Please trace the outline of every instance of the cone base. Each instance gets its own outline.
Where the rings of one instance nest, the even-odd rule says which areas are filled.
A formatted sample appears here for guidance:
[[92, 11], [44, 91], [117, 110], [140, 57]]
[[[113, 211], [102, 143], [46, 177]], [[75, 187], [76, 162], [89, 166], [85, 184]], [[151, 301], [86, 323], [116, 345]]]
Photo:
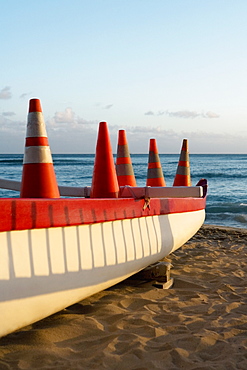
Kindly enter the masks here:
[[164, 178], [151, 178], [153, 179], [148, 179], [146, 183], [146, 186], [157, 187], [165, 187], [166, 185], [165, 180], [164, 182]]
[[107, 192], [105, 193], [101, 191], [99, 194], [96, 192], [90, 193], [90, 198], [118, 198], [119, 193], [117, 192]]
[[54, 170], [53, 165], [49, 163], [32, 163], [28, 164], [24, 164], [23, 168], [22, 181], [20, 196], [22, 198], [60, 198], [59, 190], [57, 185], [56, 178]]
[[191, 182], [190, 178], [186, 175], [183, 175], [177, 174], [174, 181], [173, 186], [191, 186]]
[[130, 175], [125, 175], [119, 176], [118, 174], [117, 179], [118, 177], [118, 182], [119, 186], [131, 186], [135, 187], [136, 186], [136, 182], [134, 176]]

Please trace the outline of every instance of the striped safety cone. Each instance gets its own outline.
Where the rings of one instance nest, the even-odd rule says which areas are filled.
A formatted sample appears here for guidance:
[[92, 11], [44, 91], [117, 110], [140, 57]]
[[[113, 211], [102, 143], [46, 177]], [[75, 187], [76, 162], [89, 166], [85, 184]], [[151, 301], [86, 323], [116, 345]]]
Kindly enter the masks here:
[[191, 186], [190, 167], [189, 158], [188, 141], [187, 139], [183, 139], [182, 147], [181, 150], [180, 157], [174, 181], [173, 186]]
[[161, 165], [157, 146], [156, 139], [150, 139], [149, 154], [149, 158], [147, 176], [146, 186], [166, 186], [166, 185]]
[[93, 174], [91, 190], [90, 195], [91, 198], [118, 198], [119, 188], [114, 162], [107, 123], [105, 122], [100, 122], [99, 127], [95, 158]]
[[60, 196], [55, 173], [51, 154], [47, 136], [45, 124], [42, 112], [41, 104], [39, 99], [31, 99], [29, 103], [29, 110], [26, 137], [25, 150], [23, 162], [22, 180], [21, 185], [20, 197], [25, 198], [59, 198]]
[[123, 186], [127, 185], [132, 186], [136, 186], [136, 180], [135, 178], [131, 160], [129, 151], [128, 146], [126, 134], [125, 130], [119, 130], [118, 143], [117, 153], [116, 164], [116, 170], [118, 182], [119, 186]]

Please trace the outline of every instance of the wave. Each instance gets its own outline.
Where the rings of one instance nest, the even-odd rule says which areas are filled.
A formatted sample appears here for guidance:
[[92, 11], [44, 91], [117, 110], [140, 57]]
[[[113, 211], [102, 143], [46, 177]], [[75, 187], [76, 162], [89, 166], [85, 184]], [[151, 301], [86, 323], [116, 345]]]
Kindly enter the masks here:
[[216, 203], [211, 204], [207, 204], [206, 209], [206, 223], [220, 225], [225, 226], [238, 227], [246, 227], [247, 223], [247, 204], [239, 202], [233, 203], [234, 202]]
[[208, 213], [207, 211], [206, 215], [206, 219], [205, 223], [225, 226], [238, 227], [236, 228], [246, 227], [247, 223], [247, 215], [245, 214], [221, 213], [223, 212], [215, 213]]
[[191, 175], [192, 177], [199, 176], [200, 176], [207, 179], [221, 179], [221, 178], [225, 180], [230, 178], [235, 179], [240, 179], [247, 178], [247, 171], [242, 171], [244, 170], [232, 173], [227, 173], [227, 171], [223, 172], [207, 172], [205, 173], [201, 171], [201, 172], [194, 171], [194, 173], [192, 170]]
[[11, 166], [22, 165], [23, 163], [23, 158], [15, 158], [11, 159], [0, 159], [0, 163], [1, 167], [7, 165], [7, 166]]
[[209, 213], [232, 213], [236, 214], [240, 213], [241, 214], [246, 213], [247, 215], [247, 204], [241, 203], [225, 203], [223, 204], [213, 204], [215, 205], [209, 204], [207, 205], [206, 210]]
[[238, 222], [243, 224], [247, 224], [247, 217], [244, 215], [236, 215], [234, 218], [234, 220]]
[[56, 167], [73, 166], [78, 166], [78, 170], [79, 169], [82, 167], [89, 166], [93, 166], [94, 162], [90, 161], [90, 162], [85, 161], [73, 160], [53, 160], [54, 166]]

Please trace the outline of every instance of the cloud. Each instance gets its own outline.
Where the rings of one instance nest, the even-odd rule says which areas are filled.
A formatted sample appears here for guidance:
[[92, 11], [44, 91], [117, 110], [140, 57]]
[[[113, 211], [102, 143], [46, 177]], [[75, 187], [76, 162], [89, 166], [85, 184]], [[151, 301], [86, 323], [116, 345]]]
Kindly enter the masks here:
[[2, 115], [6, 117], [14, 116], [16, 114], [13, 112], [3, 112]]
[[77, 124], [80, 125], [98, 125], [99, 121], [95, 120], [87, 120], [83, 118], [79, 117], [77, 117]]
[[[149, 139], [155, 137], [158, 143], [159, 153], [175, 153], [179, 155], [183, 138], [187, 138], [189, 142], [190, 153], [246, 153], [246, 149], [247, 131], [233, 134], [211, 132], [207, 129], [206, 131], [185, 131], [187, 130], [176, 131], [172, 129], [168, 130], [161, 126], [155, 126], [150, 124], [149, 126], [137, 125], [129, 126], [125, 127], [130, 151], [132, 153], [144, 153], [148, 155], [149, 145]], [[52, 119], [45, 119], [51, 149], [53, 153], [94, 153], [97, 134], [98, 121], [94, 120], [89, 121], [76, 115], [72, 108], [66, 108], [64, 111], [56, 112]], [[24, 121], [12, 119], [11, 115], [0, 114], [0, 145], [2, 153], [23, 153], [26, 128], [26, 118]], [[113, 152], [116, 153], [117, 145], [118, 130], [124, 128], [121, 126], [108, 124]]]
[[166, 111], [166, 114], [170, 117], [176, 117], [188, 119], [189, 118], [195, 118], [201, 115], [201, 114], [194, 111], [182, 110], [183, 111], [172, 112]]
[[209, 112], [207, 112], [204, 114], [205, 118], [217, 118], [221, 117], [217, 114], [213, 112], [207, 111]]
[[7, 132], [11, 134], [19, 135], [19, 133], [25, 133], [26, 123], [25, 121], [15, 120], [10, 119], [11, 115], [12, 116], [16, 114], [13, 112], [6, 112], [1, 115], [0, 116], [0, 129], [1, 133], [3, 132]]
[[23, 153], [24, 151], [25, 136], [26, 128], [26, 122], [24, 121], [16, 120], [12, 120], [6, 116], [2, 115], [0, 115], [0, 143], [1, 153]]
[[[161, 126], [142, 126], [136, 125], [138, 126], [130, 126], [126, 129], [127, 133], [128, 136], [132, 136], [138, 140], [142, 141], [144, 137], [146, 141], [146, 138], [155, 137], [159, 138], [178, 137], [179, 135], [178, 133], [172, 130], [163, 129]], [[109, 131], [117, 136], [117, 134], [118, 130], [123, 128], [117, 125], [108, 125], [109, 129]]]
[[107, 110], [112, 108], [113, 106], [113, 104], [111, 104], [103, 105], [102, 103], [98, 102], [96, 104], [95, 102], [95, 107], [101, 108], [102, 109], [106, 109]]
[[163, 129], [159, 126], [154, 127], [152, 126], [133, 126], [129, 128], [128, 127], [128, 132], [137, 133], [142, 133], [154, 135], [155, 134], [166, 133], [169, 131]]
[[28, 96], [30, 96], [31, 92], [27, 92], [29, 93], [24, 93], [20, 95], [20, 99], [23, 99], [27, 97]]
[[103, 109], [109, 109], [114, 105], [112, 104], [108, 104], [110, 105], [106, 105]]
[[217, 118], [221, 117], [217, 114], [213, 112], [209, 111], [205, 113], [193, 111], [185, 110], [171, 112], [167, 110], [165, 111], [159, 111], [156, 113], [152, 111], [149, 111], [143, 114], [147, 115], [158, 116], [165, 115], [165, 114], [170, 117], [173, 117], [186, 119], [203, 118], [214, 119], [212, 118]]
[[1, 90], [0, 91], [0, 99], [7, 100], [7, 99], [11, 99], [12, 95], [11, 91], [9, 90], [12, 89], [8, 86], [7, 86]]
[[56, 112], [53, 118], [55, 123], [73, 123], [75, 120], [75, 114], [70, 107], [66, 108], [64, 112]]
[[77, 128], [81, 130], [81, 126], [86, 127], [84, 126], [94, 125], [99, 122], [98, 121], [92, 120], [90, 121], [78, 116], [76, 116], [75, 112], [69, 107], [67, 107], [64, 111], [60, 112], [56, 112], [52, 119], [48, 120], [47, 123], [55, 129], [57, 130], [62, 129], [63, 131]]
[[[247, 132], [231, 134], [229, 133], [218, 133], [207, 131], [188, 131], [186, 130], [176, 131], [172, 129], [169, 130], [165, 129], [161, 126], [148, 126], [137, 126], [127, 127], [126, 129], [130, 153], [148, 153], [148, 147], [149, 139], [153, 137], [157, 139], [160, 154], [161, 153], [179, 153], [183, 138], [187, 138], [189, 142], [190, 153], [246, 153], [246, 148]], [[118, 126], [113, 127], [109, 126], [111, 137], [115, 138], [117, 135]], [[116, 148], [116, 138], [113, 147]]]

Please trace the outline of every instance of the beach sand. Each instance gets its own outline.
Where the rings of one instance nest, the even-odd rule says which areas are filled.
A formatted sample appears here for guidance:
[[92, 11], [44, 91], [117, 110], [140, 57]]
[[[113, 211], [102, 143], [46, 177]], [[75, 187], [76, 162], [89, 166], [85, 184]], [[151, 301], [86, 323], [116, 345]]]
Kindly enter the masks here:
[[204, 225], [195, 236], [180, 249], [166, 259], [172, 263], [171, 276], [175, 279], [172, 289], [166, 290], [153, 287], [152, 282], [146, 282], [129, 279], [107, 290], [97, 294], [50, 317], [0, 339], [0, 369], [115, 369], [119, 370], [126, 369], [203, 369], [212, 370], [247, 369], [247, 230]]

